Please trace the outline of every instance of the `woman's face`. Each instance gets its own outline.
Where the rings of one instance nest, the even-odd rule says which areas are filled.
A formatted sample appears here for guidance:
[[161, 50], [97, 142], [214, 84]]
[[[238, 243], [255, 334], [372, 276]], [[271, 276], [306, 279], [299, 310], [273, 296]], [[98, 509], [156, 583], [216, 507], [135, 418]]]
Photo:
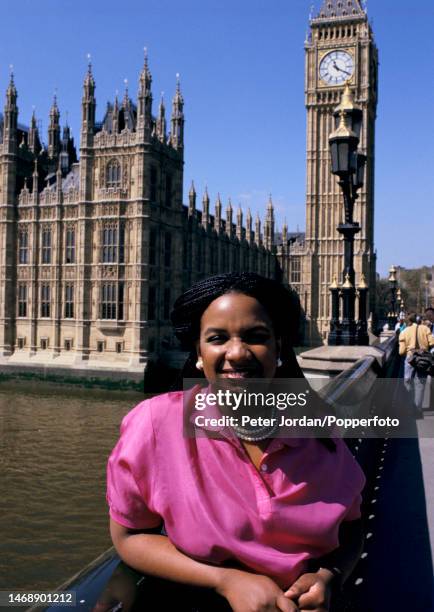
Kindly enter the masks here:
[[198, 356], [203, 361], [203, 369], [205, 376], [209, 382], [225, 379], [260, 378], [273, 378], [275, 373], [280, 349], [280, 343], [275, 335], [270, 318], [261, 304], [253, 297], [237, 293], [228, 293], [214, 300], [204, 312], [201, 319], [200, 338], [196, 345]]

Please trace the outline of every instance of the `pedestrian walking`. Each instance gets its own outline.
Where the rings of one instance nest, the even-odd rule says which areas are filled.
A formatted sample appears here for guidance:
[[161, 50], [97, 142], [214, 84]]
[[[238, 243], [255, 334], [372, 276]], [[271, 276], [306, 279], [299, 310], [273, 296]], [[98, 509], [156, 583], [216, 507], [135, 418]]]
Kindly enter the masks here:
[[399, 354], [405, 357], [404, 368], [404, 386], [410, 395], [413, 390], [414, 403], [416, 407], [416, 416], [422, 416], [422, 409], [425, 387], [428, 375], [427, 372], [419, 371], [410, 364], [410, 360], [413, 354], [417, 350], [421, 350], [428, 351], [434, 348], [434, 339], [429, 328], [425, 325], [417, 323], [417, 315], [413, 313], [408, 316], [406, 329], [399, 334]]
[[404, 311], [399, 312], [399, 317], [398, 321], [395, 326], [395, 332], [399, 333], [403, 331], [407, 327], [406, 322], [406, 316]]

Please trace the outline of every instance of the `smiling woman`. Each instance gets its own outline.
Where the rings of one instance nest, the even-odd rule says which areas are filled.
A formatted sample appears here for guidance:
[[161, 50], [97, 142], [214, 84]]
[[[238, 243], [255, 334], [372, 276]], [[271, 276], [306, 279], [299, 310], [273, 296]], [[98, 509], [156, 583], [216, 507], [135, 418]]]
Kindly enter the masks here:
[[210, 383], [220, 379], [265, 378], [273, 378], [275, 374], [280, 351], [280, 341], [276, 338], [271, 320], [264, 308], [254, 297], [238, 293], [228, 293], [218, 298], [211, 303], [202, 315], [200, 337], [196, 344], [196, 349], [198, 356], [198, 368], [203, 370], [205, 376]]
[[[296, 610], [328, 611], [332, 586], [347, 577], [360, 553], [360, 493], [364, 483], [363, 475], [342, 440], [273, 438], [274, 428], [260, 427], [250, 438], [228, 420], [221, 424], [220, 437], [203, 435], [189, 438], [183, 436], [183, 408], [201, 389], [194, 388], [162, 395], [141, 403], [123, 420], [120, 439], [109, 460], [107, 497], [110, 508], [112, 540], [120, 556], [127, 564], [144, 573], [171, 581], [159, 594], [158, 609], [192, 610], [192, 602], [181, 603], [185, 585], [203, 588], [194, 590], [194, 609], [246, 612], [288, 612]], [[190, 354], [183, 371], [185, 378], [204, 377], [210, 385], [229, 380], [237, 386], [251, 377], [263, 379], [303, 377], [290, 344], [298, 325], [298, 310], [292, 294], [277, 282], [250, 273], [220, 275], [198, 283], [176, 301], [172, 317], [176, 334]], [[173, 583], [180, 583], [173, 596]]]

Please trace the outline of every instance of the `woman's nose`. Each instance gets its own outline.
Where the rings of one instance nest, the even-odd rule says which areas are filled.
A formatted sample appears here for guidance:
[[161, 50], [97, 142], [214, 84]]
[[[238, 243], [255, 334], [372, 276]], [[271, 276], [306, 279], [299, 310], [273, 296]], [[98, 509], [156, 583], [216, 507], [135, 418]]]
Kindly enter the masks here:
[[249, 353], [248, 349], [246, 345], [242, 340], [238, 339], [234, 339], [229, 341], [226, 351], [226, 358], [232, 361], [239, 360], [243, 360], [249, 357]]

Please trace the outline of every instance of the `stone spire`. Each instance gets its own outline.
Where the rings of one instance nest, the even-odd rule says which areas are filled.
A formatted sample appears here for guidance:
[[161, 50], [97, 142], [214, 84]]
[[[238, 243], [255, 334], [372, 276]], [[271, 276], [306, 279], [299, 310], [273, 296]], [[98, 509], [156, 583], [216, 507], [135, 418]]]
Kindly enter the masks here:
[[274, 213], [274, 209], [272, 201], [271, 194], [270, 193], [269, 200], [267, 206], [267, 210], [265, 223], [264, 230], [264, 237], [265, 247], [269, 249], [273, 248], [274, 242], [275, 224]]
[[238, 240], [242, 241], [243, 235], [243, 213], [240, 205], [239, 204], [237, 211], [237, 216], [236, 233]]
[[32, 191], [33, 203], [36, 204], [38, 203], [39, 185], [38, 163], [38, 157], [35, 157], [34, 164], [34, 170], [32, 176]]
[[246, 239], [249, 245], [252, 244], [253, 239], [252, 224], [252, 217], [251, 213], [250, 208], [248, 208], [246, 218]]
[[17, 145], [17, 120], [18, 116], [17, 97], [17, 92], [14, 81], [14, 75], [12, 65], [10, 68], [10, 78], [7, 90], [6, 91], [6, 99], [4, 109], [4, 115], [3, 152], [14, 153]]
[[95, 83], [92, 72], [92, 65], [90, 60], [90, 56], [88, 53], [88, 69], [85, 77], [83, 86], [82, 107], [81, 141], [81, 146], [83, 147], [90, 146], [92, 143], [95, 125], [95, 111], [96, 107], [95, 92]]
[[37, 126], [37, 122], [35, 114], [35, 110], [33, 110], [31, 119], [30, 124], [28, 136], [28, 146], [30, 150], [34, 155], [38, 155], [41, 149], [41, 147], [38, 130]]
[[157, 137], [163, 144], [166, 140], [166, 121], [165, 114], [164, 95], [163, 91], [161, 94], [161, 98], [159, 107], [159, 111], [157, 119], [156, 128]]
[[144, 51], [144, 64], [139, 79], [138, 104], [138, 122], [137, 130], [143, 137], [145, 141], [149, 141], [151, 136], [152, 128], [152, 101], [153, 101], [151, 88], [152, 82], [152, 76], [148, 64], [148, 58], [147, 49], [145, 46]]
[[8, 87], [6, 91], [6, 107], [11, 108], [17, 108], [17, 92], [14, 80], [13, 66], [10, 66], [10, 77]]
[[221, 225], [222, 217], [222, 205], [220, 197], [220, 196], [219, 192], [217, 195], [217, 199], [215, 205], [215, 216], [214, 218], [215, 224], [214, 226], [217, 233], [221, 232], [222, 223]]
[[288, 228], [286, 219], [285, 217], [284, 222], [282, 229], [282, 242], [284, 247], [286, 247], [288, 238]]
[[176, 90], [172, 103], [171, 126], [171, 143], [174, 148], [178, 150], [183, 149], [184, 139], [184, 112], [183, 114], [184, 100], [180, 88], [180, 83], [179, 74], [176, 74], [177, 79]]
[[192, 180], [191, 187], [189, 193], [189, 200], [188, 217], [193, 216], [196, 210], [196, 191], [194, 186], [194, 182]]
[[60, 202], [62, 198], [61, 193], [62, 195], [62, 173], [61, 158], [59, 157], [57, 168], [56, 177], [56, 190], [58, 194], [58, 201]]
[[114, 133], [118, 133], [119, 131], [119, 112], [118, 91], [116, 90], [115, 98], [112, 113], [112, 132]]
[[202, 224], [205, 229], [208, 228], [209, 223], [210, 219], [209, 207], [210, 203], [210, 199], [208, 194], [207, 187], [205, 187], [205, 190], [202, 201]]
[[60, 125], [59, 121], [60, 117], [60, 114], [57, 103], [57, 97], [55, 93], [49, 115], [48, 140], [48, 155], [51, 159], [55, 158], [59, 154], [60, 144]]
[[231, 200], [229, 197], [228, 204], [226, 210], [226, 234], [231, 238], [233, 235], [233, 210]]
[[262, 244], [261, 235], [261, 223], [260, 218], [258, 212], [257, 214], [255, 224], [255, 242], [258, 247]]
[[125, 109], [129, 109], [130, 105], [129, 91], [128, 88], [128, 80], [126, 77], [124, 80], [125, 88], [124, 95], [122, 103], [122, 107]]

